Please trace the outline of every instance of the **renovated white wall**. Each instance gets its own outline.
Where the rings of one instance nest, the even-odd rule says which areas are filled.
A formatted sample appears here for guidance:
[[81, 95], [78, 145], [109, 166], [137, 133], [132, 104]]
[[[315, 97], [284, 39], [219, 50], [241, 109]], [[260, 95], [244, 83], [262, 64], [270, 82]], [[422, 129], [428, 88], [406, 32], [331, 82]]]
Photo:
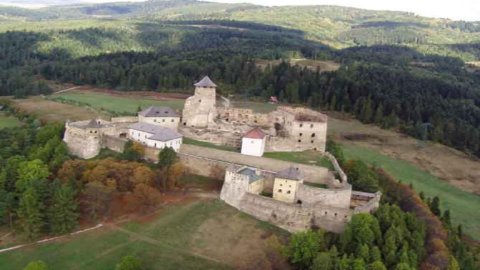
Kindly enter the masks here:
[[178, 152], [182, 143], [182, 138], [179, 138], [171, 140], [165, 142], [153, 140], [149, 139], [149, 137], [153, 135], [153, 134], [146, 132], [135, 130], [133, 129], [129, 129], [129, 138], [132, 140], [140, 143], [147, 146], [159, 149], [163, 149], [165, 147], [169, 147], [173, 148], [176, 152]]
[[260, 157], [263, 156], [265, 149], [265, 141], [266, 136], [262, 139], [242, 138], [242, 146], [241, 153], [245, 155], [258, 156]]

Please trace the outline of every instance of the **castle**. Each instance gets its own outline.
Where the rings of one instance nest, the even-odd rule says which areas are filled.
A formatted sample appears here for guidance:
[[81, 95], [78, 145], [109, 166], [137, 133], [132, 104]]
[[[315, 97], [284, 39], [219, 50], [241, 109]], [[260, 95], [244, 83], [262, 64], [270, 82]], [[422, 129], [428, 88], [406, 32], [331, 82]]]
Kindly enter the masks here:
[[[185, 101], [182, 115], [167, 107], [150, 107], [140, 112], [134, 117], [114, 117], [108, 121], [100, 119], [74, 122], [67, 121], [64, 139], [71, 154], [84, 158], [94, 158], [104, 147], [121, 153], [128, 139], [145, 145], [145, 159], [155, 160], [159, 151], [165, 147], [173, 147], [187, 167], [199, 167], [203, 173], [207, 167], [218, 166], [226, 169], [224, 182], [219, 198], [232, 206], [257, 218], [271, 223], [292, 232], [317, 227], [336, 232], [341, 232], [354, 213], [371, 212], [378, 208], [381, 194], [375, 194], [353, 191], [344, 173], [333, 156], [325, 151], [328, 118], [324, 114], [302, 107], [279, 106], [273, 111], [266, 113], [255, 112], [253, 109], [233, 107], [228, 99], [218, 96], [216, 92], [217, 85], [207, 76], [195, 84], [195, 93]], [[275, 161], [261, 157], [264, 152], [287, 151], [303, 151], [312, 150], [321, 152], [331, 163], [334, 170], [330, 171], [326, 168], [294, 163], [282, 170], [277, 166], [282, 161]], [[226, 152], [213, 154], [202, 148], [190, 151], [193, 146], [182, 146], [183, 136], [198, 140], [237, 147], [241, 153]], [[251, 156], [246, 161], [244, 155]], [[321, 184], [321, 188], [312, 184]]]

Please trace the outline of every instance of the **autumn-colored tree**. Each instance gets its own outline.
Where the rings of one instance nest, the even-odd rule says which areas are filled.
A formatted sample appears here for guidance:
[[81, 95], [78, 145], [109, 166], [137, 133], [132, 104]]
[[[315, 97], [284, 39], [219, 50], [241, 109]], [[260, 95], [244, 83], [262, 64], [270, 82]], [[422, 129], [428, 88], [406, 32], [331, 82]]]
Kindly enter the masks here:
[[185, 171], [186, 171], [185, 167], [180, 162], [176, 162], [168, 169], [167, 186], [168, 189], [171, 189], [175, 187], [177, 183], [178, 180], [185, 175]]
[[161, 196], [160, 192], [156, 189], [146, 184], [142, 183], [136, 185], [134, 191], [134, 195], [137, 199], [142, 208], [142, 209], [146, 211], [156, 206], [159, 202], [161, 198]]
[[152, 185], [154, 181], [155, 175], [155, 174], [149, 167], [143, 165], [134, 167], [133, 172], [133, 176], [132, 180], [134, 185], [137, 185], [141, 183], [149, 185]]
[[63, 163], [62, 167], [58, 170], [57, 175], [58, 179], [62, 180], [62, 182], [66, 183], [73, 180], [77, 182], [81, 179], [84, 172], [87, 167], [87, 162], [82, 160], [76, 159], [72, 160], [69, 160]]

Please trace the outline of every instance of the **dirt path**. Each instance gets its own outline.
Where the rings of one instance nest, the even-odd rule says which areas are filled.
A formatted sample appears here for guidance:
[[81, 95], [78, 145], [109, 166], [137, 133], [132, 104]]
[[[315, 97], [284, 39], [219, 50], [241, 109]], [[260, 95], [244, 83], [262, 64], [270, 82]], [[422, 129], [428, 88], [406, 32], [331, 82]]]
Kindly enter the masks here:
[[180, 249], [164, 243], [164, 242], [155, 239], [144, 235], [133, 232], [117, 225], [113, 223], [109, 223], [111, 224], [106, 224], [106, 227], [110, 228], [110, 229], [122, 232], [127, 234], [132, 237], [132, 239], [141, 241], [154, 245], [164, 248], [166, 248], [176, 252], [177, 253], [184, 254], [192, 256], [201, 258], [207, 260], [212, 261], [219, 264], [225, 264], [224, 262], [208, 256], [192, 251], [188, 251], [184, 249]]

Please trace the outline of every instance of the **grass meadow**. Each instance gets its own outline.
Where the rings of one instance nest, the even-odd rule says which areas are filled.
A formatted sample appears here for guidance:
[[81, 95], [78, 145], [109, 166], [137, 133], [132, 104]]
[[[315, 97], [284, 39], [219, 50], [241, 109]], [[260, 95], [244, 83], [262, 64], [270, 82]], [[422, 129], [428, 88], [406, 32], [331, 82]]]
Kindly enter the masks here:
[[52, 100], [64, 101], [81, 105], [85, 104], [95, 109], [102, 110], [119, 114], [136, 114], [140, 106], [143, 109], [153, 105], [154, 106], [167, 106], [177, 110], [183, 109], [184, 101], [180, 99], [164, 100], [158, 100], [145, 97], [136, 96], [132, 97], [114, 96], [110, 94], [88, 92], [84, 93], [78, 92], [65, 92], [51, 96]]
[[[75, 269], [96, 270], [113, 269], [123, 256], [134, 255], [140, 258], [151, 269], [229, 269], [236, 268], [241, 262], [236, 261], [230, 252], [236, 252], [240, 255], [249, 255], [251, 251], [260, 254], [266, 253], [266, 248], [260, 235], [266, 233], [281, 233], [245, 215], [217, 200], [197, 200], [164, 207], [155, 217], [148, 220], [132, 221], [117, 226], [107, 225], [100, 229], [83, 233], [78, 235], [48, 243], [32, 246], [9, 252], [0, 253], [0, 265], [2, 270], [14, 270], [23, 269], [28, 262], [36, 260], [42, 260], [46, 262], [50, 269]], [[222, 254], [213, 252], [220, 244], [226, 253]], [[242, 242], [235, 241], [242, 235], [248, 241]], [[263, 262], [268, 261], [265, 255], [256, 258]]]
[[480, 240], [480, 196], [463, 191], [419, 168], [413, 164], [408, 162], [391, 158], [378, 152], [361, 147], [348, 144], [344, 144], [343, 147], [346, 158], [351, 159], [360, 159], [370, 164], [384, 169], [398, 180], [404, 183], [412, 184], [414, 188], [417, 192], [423, 192], [430, 197], [438, 196], [441, 201], [441, 206], [443, 210], [450, 209], [453, 223], [458, 224], [462, 224], [465, 232], [475, 239]]
[[270, 152], [264, 153], [264, 157], [275, 159], [292, 162], [305, 164], [310, 165], [315, 165], [328, 168], [333, 169], [331, 162], [317, 151], [309, 150], [310, 151], [296, 152]]
[[4, 112], [0, 112], [0, 129], [6, 128], [17, 127], [21, 125], [21, 121], [16, 118], [12, 116], [7, 116]]

